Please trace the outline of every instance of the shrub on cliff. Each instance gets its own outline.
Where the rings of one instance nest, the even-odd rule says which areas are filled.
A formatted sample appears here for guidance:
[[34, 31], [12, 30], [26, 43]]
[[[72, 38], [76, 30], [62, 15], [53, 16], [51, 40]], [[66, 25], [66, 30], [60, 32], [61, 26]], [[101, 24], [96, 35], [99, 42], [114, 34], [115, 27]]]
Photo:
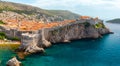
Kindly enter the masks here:
[[95, 24], [95, 28], [105, 28], [105, 25], [102, 23], [97, 23], [99, 24]]
[[3, 40], [7, 37], [6, 36], [4, 32], [0, 32], [0, 39]]
[[0, 24], [6, 24], [1, 20], [0, 20]]
[[90, 23], [88, 22], [86, 22], [84, 23], [85, 27], [89, 27], [90, 25]]
[[0, 32], [0, 39], [2, 40], [6, 39], [14, 41], [19, 41], [21, 40], [17, 37], [13, 37], [11, 38], [7, 37], [5, 33], [4, 32]]
[[21, 40], [17, 37], [12, 37], [14, 38], [6, 38], [13, 41], [19, 41]]

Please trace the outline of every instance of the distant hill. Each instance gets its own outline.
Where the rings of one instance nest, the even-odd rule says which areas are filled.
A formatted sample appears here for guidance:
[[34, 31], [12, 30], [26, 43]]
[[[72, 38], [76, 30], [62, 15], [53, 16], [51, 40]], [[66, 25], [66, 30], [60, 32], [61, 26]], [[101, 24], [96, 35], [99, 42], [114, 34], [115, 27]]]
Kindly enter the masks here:
[[64, 17], [62, 18], [71, 19], [75, 19], [80, 17], [80, 15], [76, 14], [66, 10], [46, 10], [53, 15], [58, 15]]
[[29, 15], [39, 14], [43, 14], [49, 16], [60, 16], [65, 19], [74, 19], [79, 18], [80, 15], [76, 14], [66, 10], [47, 10], [36, 7], [29, 5], [21, 4], [17, 3], [9, 2], [0, 1], [0, 12], [5, 11], [10, 11], [15, 12], [21, 14], [23, 13]]
[[109, 20], [106, 22], [111, 23], [119, 23], [120, 25], [120, 18], [116, 18], [118, 19]]

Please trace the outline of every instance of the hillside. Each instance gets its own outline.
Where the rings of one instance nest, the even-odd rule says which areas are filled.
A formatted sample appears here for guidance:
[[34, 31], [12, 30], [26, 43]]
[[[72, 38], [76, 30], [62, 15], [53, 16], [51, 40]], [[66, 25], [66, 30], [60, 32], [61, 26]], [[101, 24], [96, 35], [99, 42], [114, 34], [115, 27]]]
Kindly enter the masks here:
[[116, 23], [120, 24], [120, 18], [116, 18], [118, 19], [109, 20], [106, 22], [111, 23]]
[[[80, 17], [80, 15], [76, 14], [66, 10], [47, 10], [48, 12], [54, 15], [62, 16], [63, 18], [70, 19], [75, 19]], [[69, 17], [68, 18], [68, 16], [69, 16]]]
[[15, 12], [19, 14], [24, 14], [22, 13], [29, 15], [33, 15], [40, 14], [48, 16], [46, 17], [50, 16], [48, 17], [53, 16], [51, 17], [55, 16], [59, 16], [65, 19], [74, 19], [79, 17], [80, 15], [73, 13], [69, 11], [63, 10], [47, 10], [36, 7], [29, 5], [22, 4], [10, 2], [6, 2], [0, 1], [0, 12], [5, 11], [10, 11]]

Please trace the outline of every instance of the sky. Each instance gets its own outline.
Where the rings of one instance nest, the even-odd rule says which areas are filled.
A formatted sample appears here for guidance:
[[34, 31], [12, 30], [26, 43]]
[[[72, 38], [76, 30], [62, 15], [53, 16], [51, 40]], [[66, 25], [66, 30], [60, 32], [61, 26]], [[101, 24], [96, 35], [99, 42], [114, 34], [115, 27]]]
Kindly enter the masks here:
[[120, 12], [119, 14], [120, 10], [120, 0], [5, 0], [3, 1], [8, 1], [13, 2], [26, 4], [39, 7], [43, 9], [56, 10], [68, 10], [75, 13], [82, 15], [85, 15], [93, 17], [98, 17], [102, 19], [107, 20], [116, 18], [120, 18]]

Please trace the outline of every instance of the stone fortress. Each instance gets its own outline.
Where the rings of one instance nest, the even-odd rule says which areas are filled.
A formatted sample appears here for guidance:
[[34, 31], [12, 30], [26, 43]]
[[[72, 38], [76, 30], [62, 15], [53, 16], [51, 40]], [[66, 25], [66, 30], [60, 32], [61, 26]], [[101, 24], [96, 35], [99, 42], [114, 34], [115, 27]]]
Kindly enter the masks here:
[[[2, 12], [4, 13], [0, 13], [1, 20], [0, 18], [0, 20], [4, 21], [6, 24], [7, 25], [1, 25], [0, 28], [0, 32], [5, 32], [5, 34], [9, 37], [17, 37], [21, 39], [21, 46], [18, 48], [24, 51], [29, 53], [33, 53], [44, 51], [43, 47], [48, 47], [52, 45], [52, 43], [65, 42], [70, 42], [72, 40], [86, 38], [96, 38], [101, 37], [102, 34], [105, 34], [110, 32], [109, 29], [105, 28], [98, 28], [92, 27], [95, 25], [100, 23], [103, 24], [103, 21], [97, 18], [98, 17], [94, 18], [87, 16], [80, 16], [80, 18], [72, 20], [64, 20], [66, 19], [59, 21], [60, 20], [52, 22], [48, 21], [43, 21], [37, 22], [37, 20], [28, 18], [22, 18], [24, 16], [19, 15], [16, 13], [6, 12]], [[7, 16], [8, 17], [4, 16], [8, 14], [11, 13], [11, 15], [9, 15], [14, 17], [9, 17]], [[7, 18], [4, 18], [5, 17]], [[21, 18], [21, 21], [20, 19]]]

